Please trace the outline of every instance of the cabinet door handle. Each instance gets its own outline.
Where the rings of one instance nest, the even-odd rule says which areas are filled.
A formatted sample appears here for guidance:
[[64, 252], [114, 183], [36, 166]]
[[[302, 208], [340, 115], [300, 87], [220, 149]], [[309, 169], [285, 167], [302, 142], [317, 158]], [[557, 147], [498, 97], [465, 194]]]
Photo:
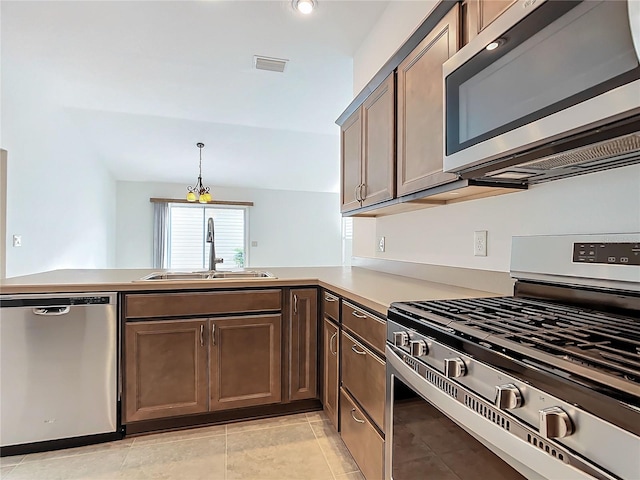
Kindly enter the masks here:
[[336, 354], [337, 356], [337, 351], [338, 350], [334, 351], [333, 346], [333, 340], [337, 338], [337, 331], [331, 336], [330, 341], [330, 346], [329, 344], [331, 354], [335, 356]]
[[212, 339], [212, 345], [216, 346], [215, 345], [215, 323], [212, 323], [212, 329], [211, 333]]
[[356, 409], [354, 408], [352, 409], [351, 410], [351, 415], [354, 420], [358, 423], [365, 423], [365, 420], [358, 419], [354, 414], [356, 411]]
[[359, 351], [356, 347], [355, 343], [351, 348], [354, 353], [361, 355], [366, 355], [366, 351]]
[[298, 312], [298, 298], [296, 294], [295, 293], [293, 297], [294, 299], [294, 314], [297, 314]]
[[364, 201], [366, 198], [366, 186], [364, 183], [360, 185], [360, 201]]
[[357, 318], [363, 319], [367, 318], [367, 315], [362, 315], [358, 314], [355, 310], [352, 310], [352, 315], [356, 317]]
[[358, 193], [360, 188], [360, 185], [357, 185], [354, 190], [354, 194], [355, 194], [356, 201], [361, 202], [361, 198], [360, 200]]
[[202, 323], [200, 326], [200, 346], [203, 347], [204, 345], [204, 326]]
[[330, 302], [336, 302], [337, 300], [337, 298], [332, 297], [327, 294], [325, 296], [325, 301]]

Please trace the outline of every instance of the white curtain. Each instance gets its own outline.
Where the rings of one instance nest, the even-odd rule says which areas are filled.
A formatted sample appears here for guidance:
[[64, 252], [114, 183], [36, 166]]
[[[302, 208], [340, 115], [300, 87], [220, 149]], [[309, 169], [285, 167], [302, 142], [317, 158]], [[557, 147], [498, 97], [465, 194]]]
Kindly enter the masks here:
[[168, 267], [167, 251], [168, 237], [169, 230], [168, 225], [169, 206], [168, 203], [162, 202], [154, 202], [154, 223], [153, 246], [153, 268], [164, 269]]

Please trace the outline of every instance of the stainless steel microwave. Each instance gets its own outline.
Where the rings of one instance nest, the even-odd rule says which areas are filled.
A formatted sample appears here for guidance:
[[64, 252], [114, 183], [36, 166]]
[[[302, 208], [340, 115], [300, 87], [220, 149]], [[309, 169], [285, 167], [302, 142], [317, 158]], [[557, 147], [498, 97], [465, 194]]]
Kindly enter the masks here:
[[521, 181], [529, 183], [640, 162], [640, 0], [563, 1], [555, 0], [518, 0], [499, 17], [444, 64], [444, 171], [459, 173], [462, 177], [498, 181]]

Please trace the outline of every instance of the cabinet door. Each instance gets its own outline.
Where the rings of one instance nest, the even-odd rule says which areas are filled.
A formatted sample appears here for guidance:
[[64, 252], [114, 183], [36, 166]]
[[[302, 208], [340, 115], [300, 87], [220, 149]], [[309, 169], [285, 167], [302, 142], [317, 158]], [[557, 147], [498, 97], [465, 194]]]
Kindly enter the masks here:
[[452, 181], [458, 178], [453, 174], [443, 172], [443, 93], [442, 64], [458, 50], [458, 8], [457, 3], [442, 20], [398, 67], [398, 176], [397, 195], [400, 196]]
[[363, 206], [375, 204], [395, 197], [395, 124], [394, 105], [395, 101], [394, 82], [394, 74], [391, 74], [365, 101], [362, 108], [363, 140], [362, 179], [363, 186], [360, 194]]
[[125, 422], [129, 422], [205, 412], [208, 410], [208, 394], [206, 320], [197, 321], [181, 320], [179, 321], [155, 321], [127, 323], [125, 327]]
[[336, 429], [338, 429], [338, 419], [339, 373], [339, 345], [340, 343], [338, 327], [328, 319], [324, 317], [323, 322], [323, 395], [322, 402], [326, 413]]
[[270, 314], [219, 318], [209, 321], [209, 334], [211, 347], [210, 366], [210, 410], [221, 410], [281, 402], [281, 328], [282, 318], [280, 314]]
[[341, 127], [341, 213], [359, 208], [361, 206], [359, 189], [361, 182], [362, 133], [362, 123], [361, 108], [360, 108], [352, 114]]
[[297, 400], [313, 398], [317, 398], [317, 365], [318, 361], [317, 348], [317, 291], [314, 287], [309, 289], [290, 289], [289, 307], [289, 343], [288, 347], [289, 369], [289, 400]]
[[467, 6], [467, 11], [464, 19], [465, 23], [464, 34], [465, 44], [476, 36], [505, 11], [509, 6], [513, 4], [515, 0], [469, 0]]

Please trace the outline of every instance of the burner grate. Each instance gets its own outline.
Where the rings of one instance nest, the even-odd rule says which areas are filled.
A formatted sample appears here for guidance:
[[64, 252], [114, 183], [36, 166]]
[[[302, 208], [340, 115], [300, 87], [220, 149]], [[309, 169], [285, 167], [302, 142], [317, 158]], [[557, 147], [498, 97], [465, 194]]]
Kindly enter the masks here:
[[486, 298], [403, 303], [395, 305], [418, 320], [427, 324], [434, 322], [483, 342], [503, 346], [515, 344], [540, 351], [571, 363], [593, 368], [640, 384], [640, 322], [635, 318], [612, 314], [540, 300], [515, 297]]

